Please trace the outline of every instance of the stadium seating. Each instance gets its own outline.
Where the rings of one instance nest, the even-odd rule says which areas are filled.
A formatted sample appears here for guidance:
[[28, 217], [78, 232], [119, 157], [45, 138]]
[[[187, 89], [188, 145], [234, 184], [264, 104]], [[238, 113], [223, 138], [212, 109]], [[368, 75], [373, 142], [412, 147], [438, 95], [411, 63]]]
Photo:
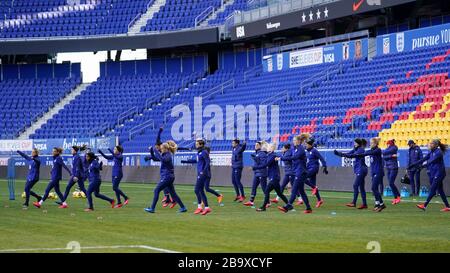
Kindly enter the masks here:
[[129, 118], [135, 115], [144, 108], [147, 100], [160, 94], [161, 90], [180, 88], [183, 82], [188, 82], [195, 79], [191, 78], [198, 74], [194, 73], [189, 75], [179, 74], [151, 74], [103, 77], [99, 78], [96, 82], [91, 85], [58, 113], [31, 136], [33, 138], [51, 138], [80, 137], [93, 136], [105, 133], [109, 128], [113, 128], [119, 123], [123, 122], [122, 118]]
[[234, 2], [226, 7], [223, 12], [218, 13], [216, 18], [214, 19], [209, 20], [208, 23], [210, 25], [219, 25], [223, 24], [228, 16], [229, 16], [236, 11], [239, 11], [246, 10], [248, 1], [246, 0], [234, 0]]
[[74, 78], [50, 78], [28, 79], [9, 79], [0, 82], [0, 139], [10, 139], [15, 138], [35, 121], [63, 98], [81, 82], [80, 78], [72, 77]]
[[[103, 76], [74, 101], [36, 132], [35, 138], [48, 138], [73, 136], [77, 137], [100, 133], [107, 136], [117, 136], [128, 152], [144, 152], [154, 141], [158, 127], [164, 125], [163, 139], [171, 138], [170, 129], [175, 119], [170, 117], [170, 111], [175, 105], [185, 104], [193, 110], [193, 98], [200, 95], [203, 99], [203, 106], [214, 103], [224, 109], [228, 105], [253, 105], [277, 103], [280, 107], [280, 133], [277, 137], [279, 142], [290, 141], [293, 135], [303, 132], [312, 133], [319, 146], [330, 148], [349, 148], [356, 137], [369, 138], [379, 136], [385, 141], [390, 138], [397, 138], [399, 146], [404, 147], [414, 131], [419, 144], [424, 145], [432, 135], [450, 141], [448, 122], [450, 118], [450, 82], [448, 75], [450, 64], [448, 47], [436, 47], [417, 51], [381, 56], [371, 60], [346, 61], [338, 64], [326, 64], [268, 73], [263, 73], [259, 67], [228, 69], [223, 68], [210, 75], [152, 74], [145, 76]], [[230, 145], [228, 140], [215, 140], [211, 145], [214, 150], [227, 150]], [[190, 77], [187, 85], [181, 85], [182, 77]], [[121, 113], [134, 108], [134, 110], [118, 120]], [[179, 145], [186, 146], [192, 145], [192, 141], [182, 141]], [[169, 87], [172, 91], [166, 95], [160, 92]], [[151, 97], [156, 99], [150, 103], [146, 100]], [[269, 118], [268, 130], [271, 125]], [[250, 146], [255, 141], [249, 141]]]
[[152, 19], [147, 22], [147, 25], [142, 27], [141, 31], [167, 31], [188, 28], [193, 28], [195, 25], [195, 18], [204, 12], [207, 8], [212, 7], [216, 10], [221, 4], [221, 0], [181, 0], [183, 1], [175, 0], [167, 0], [166, 4], [156, 13]]
[[131, 1], [121, 0], [80, 0], [78, 4], [69, 4], [64, 0], [50, 0], [44, 1], [16, 0], [12, 1], [9, 0], [5, 1], [0, 1], [0, 15], [7, 20], [0, 22], [1, 31], [0, 38], [38, 37], [73, 36], [126, 33], [130, 22], [138, 15], [146, 11], [148, 0], [135, 0]]

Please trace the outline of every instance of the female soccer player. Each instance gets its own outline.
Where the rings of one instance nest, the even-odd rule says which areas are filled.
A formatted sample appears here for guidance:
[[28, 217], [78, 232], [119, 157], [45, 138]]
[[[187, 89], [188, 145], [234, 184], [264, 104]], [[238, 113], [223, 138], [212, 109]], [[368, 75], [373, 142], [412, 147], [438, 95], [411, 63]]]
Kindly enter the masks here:
[[444, 144], [439, 140], [435, 139], [430, 142], [428, 146], [430, 151], [424, 158], [409, 166], [408, 167], [409, 170], [414, 168], [421, 167], [422, 163], [426, 162], [426, 166], [430, 171], [430, 175], [431, 179], [430, 182], [431, 186], [429, 194], [425, 203], [416, 206], [420, 209], [425, 210], [432, 199], [438, 192], [441, 198], [444, 203], [445, 207], [440, 211], [445, 212], [450, 212], [450, 206], [443, 188], [443, 182], [446, 175], [444, 160], [444, 155], [448, 148], [448, 146]]
[[[420, 174], [421, 170], [420, 165], [419, 167], [415, 167], [408, 170], [408, 175], [410, 180], [411, 190], [413, 196], [418, 196], [420, 191]], [[415, 144], [414, 140], [409, 140], [408, 143], [409, 148], [408, 153], [408, 166], [412, 166], [413, 165], [423, 158], [423, 154], [419, 146]]]
[[[357, 208], [360, 209], [368, 209], [367, 203], [365, 187], [365, 178], [368, 174], [368, 170], [367, 166], [365, 162], [365, 158], [356, 158], [353, 163], [353, 167], [354, 173], [356, 177], [353, 186], [353, 199], [351, 203], [347, 204], [348, 207], [356, 207], [357, 200], [358, 198], [359, 192], [361, 193], [362, 205]], [[354, 140], [354, 148], [350, 152], [346, 153], [339, 152], [335, 150], [334, 153], [338, 156], [343, 157], [347, 157], [354, 154], [363, 154], [365, 151], [365, 147], [367, 142], [363, 139], [358, 138]]]
[[77, 183], [80, 190], [86, 195], [87, 193], [84, 184], [83, 178], [84, 174], [83, 163], [81, 158], [79, 154], [77, 153], [81, 150], [85, 150], [78, 146], [73, 146], [71, 151], [72, 153], [73, 158], [72, 165], [72, 175], [69, 181], [65, 191], [61, 205], [58, 207], [64, 209], [68, 207], [66, 201], [70, 193], [71, 188]]
[[[292, 166], [292, 161], [290, 160], [286, 160], [288, 161], [283, 161], [284, 167], [284, 177], [280, 188], [282, 193], [285, 189], [290, 182], [291, 187], [292, 187], [295, 176]], [[292, 155], [292, 151], [291, 146], [289, 143], [283, 145], [282, 152], [282, 156], [286, 156], [287, 157]], [[278, 203], [280, 197], [278, 195], [277, 197], [271, 200], [271, 202], [276, 203]]]
[[[210, 187], [210, 182], [212, 177], [211, 166], [211, 165], [212, 164], [208, 164], [206, 181], [205, 182], [205, 188], [206, 192], [210, 193], [217, 197], [217, 200], [219, 204], [222, 204], [223, 196], [224, 195], [220, 194], [216, 191]], [[211, 163], [210, 155], [210, 151], [211, 151], [210, 147], [205, 147], [205, 151], [206, 150], [208, 155], [209, 161]]]
[[61, 156], [63, 149], [55, 147], [52, 151], [53, 155], [53, 166], [51, 172], [51, 179], [48, 185], [42, 198], [39, 202], [34, 202], [33, 205], [38, 208], [40, 208], [47, 198], [51, 190], [54, 189], [61, 202], [64, 197], [60, 190], [60, 185], [59, 183], [62, 178], [62, 168], [66, 169], [67, 172], [72, 176], [70, 169], [66, 166]]
[[395, 144], [395, 140], [394, 139], [387, 141], [387, 143], [388, 147], [382, 152], [385, 165], [387, 172], [387, 176], [389, 183], [394, 195], [394, 199], [392, 202], [393, 206], [401, 202], [401, 198], [400, 193], [398, 189], [395, 184], [395, 181], [398, 174], [398, 169], [399, 167], [398, 162], [398, 158], [397, 151], [398, 153], [398, 148]]
[[320, 208], [323, 203], [323, 201], [318, 190], [316, 178], [320, 168], [319, 161], [322, 163], [323, 169], [323, 173], [328, 174], [327, 165], [325, 160], [319, 152], [314, 146], [314, 139], [308, 139], [306, 142], [306, 153], [308, 161], [307, 162], [307, 185], [311, 187], [313, 191], [311, 192], [315, 195], [317, 199], [316, 208]]
[[172, 141], [168, 141], [160, 145], [161, 152], [156, 148], [151, 148], [151, 153], [157, 160], [161, 162], [160, 173], [160, 181], [157, 185], [154, 190], [154, 195], [152, 203], [150, 207], [143, 209], [149, 213], [155, 213], [156, 205], [158, 201], [160, 192], [166, 188], [169, 192], [170, 196], [174, 199], [174, 201], [180, 205], [179, 212], [183, 213], [187, 211], [183, 203], [177, 194], [175, 190], [174, 183], [175, 178], [173, 160], [172, 158], [177, 149], [176, 143]]
[[243, 184], [241, 183], [241, 179], [243, 167], [243, 154], [246, 148], [246, 144], [245, 140], [241, 145], [239, 139], [234, 139], [232, 142], [232, 183], [234, 187], [236, 194], [234, 201], [241, 202], [245, 201], [245, 196]]
[[102, 163], [99, 163], [98, 157], [92, 152], [86, 153], [86, 158], [89, 165], [88, 171], [89, 173], [88, 180], [89, 178], [89, 185], [87, 191], [88, 208], [84, 211], [89, 212], [94, 210], [93, 202], [92, 197], [92, 193], [94, 193], [94, 196], [98, 198], [106, 201], [110, 203], [112, 208], [116, 207], [114, 199], [112, 199], [100, 193], [101, 179], [100, 171], [102, 170]]
[[[112, 154], [111, 156], [105, 155], [101, 150], [97, 150], [102, 156], [108, 160], [113, 160], [114, 162], [112, 173], [112, 181], [113, 191], [115, 192], [117, 201], [118, 202], [115, 208], [119, 208], [129, 203], [129, 199], [127, 195], [119, 188], [119, 185], [123, 176], [122, 166], [123, 162], [123, 148], [119, 145], [115, 147], [113, 152], [110, 148], [108, 151]], [[124, 203], [122, 205], [121, 199], [121, 195], [124, 199]]]
[[253, 170], [268, 168], [268, 183], [266, 188], [264, 202], [261, 207], [256, 210], [260, 212], [266, 210], [266, 208], [270, 203], [270, 193], [274, 190], [281, 199], [288, 205], [288, 200], [281, 190], [280, 185], [280, 177], [279, 162], [275, 159], [278, 157], [275, 152], [277, 145], [273, 143], [268, 146], [268, 151], [266, 163], [257, 167], [253, 167]]
[[379, 147], [380, 138], [372, 138], [370, 143], [371, 149], [360, 154], [348, 154], [344, 157], [353, 158], [363, 158], [370, 155], [371, 161], [371, 167], [372, 187], [372, 191], [375, 198], [375, 203], [374, 212], [380, 212], [386, 208], [386, 207], [382, 199], [382, 196], [380, 192], [380, 185], [383, 181], [384, 172], [383, 167], [382, 151]]
[[267, 173], [267, 167], [261, 168], [259, 167], [266, 165], [267, 157], [267, 143], [264, 141], [258, 141], [255, 145], [255, 153], [251, 155], [254, 162], [254, 167], [257, 167], [254, 170], [254, 176], [252, 185], [252, 189], [250, 199], [248, 202], [244, 203], [245, 206], [254, 206], [254, 201], [257, 193], [257, 189], [260, 184], [264, 194], [266, 192], [267, 180], [268, 171]]
[[295, 137], [293, 142], [294, 146], [294, 150], [291, 156], [282, 156], [277, 160], [288, 161], [292, 161], [293, 167], [295, 174], [294, 184], [292, 189], [290, 198], [288, 204], [283, 207], [278, 207], [278, 209], [285, 213], [293, 209], [292, 205], [296, 198], [299, 192], [306, 207], [304, 213], [306, 214], [313, 213], [307, 196], [304, 188], [307, 178], [307, 171], [306, 167], [307, 159], [305, 150], [302, 144], [305, 140], [309, 138], [309, 134], [302, 134]]
[[[202, 139], [198, 139], [195, 144], [197, 151], [197, 159], [186, 160], [182, 160], [181, 163], [197, 164], [197, 180], [195, 186], [195, 193], [197, 197], [197, 201], [198, 207], [193, 214], [200, 214], [205, 215], [212, 212], [211, 208], [209, 206], [207, 198], [205, 192], [205, 185], [207, 180], [210, 161], [209, 155], [205, 148], [205, 141]], [[206, 207], [202, 208], [202, 203]]]
[[32, 190], [35, 184], [39, 181], [40, 169], [41, 162], [39, 156], [39, 152], [35, 147], [32, 151], [31, 157], [22, 152], [18, 150], [17, 153], [23, 157], [24, 159], [28, 161], [29, 166], [29, 170], [24, 190], [25, 194], [25, 201], [22, 208], [26, 209], [28, 208], [30, 195], [34, 197], [39, 201], [41, 200], [41, 196], [40, 196], [33, 191]]

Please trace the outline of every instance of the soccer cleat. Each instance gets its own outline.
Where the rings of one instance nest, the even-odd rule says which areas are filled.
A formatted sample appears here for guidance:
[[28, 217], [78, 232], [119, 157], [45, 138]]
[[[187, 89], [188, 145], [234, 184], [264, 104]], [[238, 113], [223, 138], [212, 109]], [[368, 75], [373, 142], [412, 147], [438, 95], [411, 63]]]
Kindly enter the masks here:
[[167, 201], [168, 197], [166, 196], [164, 196], [161, 202], [161, 203], [165, 203]]
[[396, 205], [400, 203], [401, 201], [401, 197], [398, 197], [394, 199], [393, 198], [392, 205]]
[[312, 212], [312, 210], [311, 209], [307, 209], [306, 211], [305, 209], [303, 213], [306, 214], [311, 214]]
[[274, 198], [270, 200], [271, 203], [275, 203], [275, 204], [279, 202], [277, 198]]
[[123, 204], [124, 205], [128, 205], [129, 203], [129, 199], [126, 199]]
[[237, 195], [234, 200], [234, 202], [236, 202], [240, 200], [241, 196]]
[[58, 205], [62, 205], [64, 203], [60, 201], [56, 201], [54, 202]]
[[347, 205], [345, 206], [349, 207], [353, 208], [357, 206], [356, 205], [352, 203], [345, 204]]
[[450, 207], [446, 207], [440, 210], [442, 212], [450, 212]]
[[378, 212], [379, 212], [383, 211], [386, 207], [386, 205], [384, 204], [379, 205], [378, 207], [376, 207], [375, 211]]
[[33, 205], [37, 208], [41, 208], [41, 206], [39, 202], [33, 202]]
[[321, 200], [317, 202], [315, 207], [318, 208], [320, 208], [323, 204], [324, 202], [325, 201]]
[[366, 205], [361, 205], [357, 208], [361, 210], [363, 209], [367, 209], [369, 207]]
[[175, 207], [177, 204], [176, 202], [172, 202], [172, 204], [171, 202], [169, 208], [171, 209]]
[[143, 210], [149, 213], [155, 213], [155, 210], [151, 208], [146, 208]]
[[278, 206], [277, 208], [282, 212], [286, 213], [289, 211], [284, 207]]
[[205, 215], [212, 212], [212, 209], [208, 208], [205, 208], [201, 214], [201, 215]]
[[267, 210], [266, 209], [265, 207], [261, 207], [255, 210], [258, 212], [262, 212]]
[[64, 209], [68, 208], [68, 205], [66, 204], [62, 204], [57, 208]]
[[419, 204], [417, 205], [416, 206], [416, 207], [424, 211], [426, 210], [426, 208], [424, 204]]
[[218, 203], [222, 203], [223, 199], [223, 195], [221, 193], [217, 198]]
[[27, 210], [28, 209], [28, 205], [24, 204], [22, 205], [22, 209]]
[[265, 208], [267, 208], [271, 207], [271, 204], [269, 203], [267, 204], [266, 204]]
[[298, 200], [296, 204], [299, 206], [304, 204], [303, 200]]
[[170, 202], [166, 200], [163, 204], [162, 207], [164, 208], [168, 206], [169, 206]]
[[94, 210], [90, 208], [87, 208], [83, 210], [86, 212], [91, 212]]
[[124, 205], [121, 203], [120, 203], [116, 205], [115, 204], [114, 208], [120, 208]]
[[318, 191], [318, 187], [316, 187], [312, 189], [312, 195], [316, 195]]
[[198, 214], [202, 213], [203, 209], [201, 208], [197, 208], [194, 212], [194, 214]]
[[241, 195], [238, 201], [239, 202], [244, 202], [246, 198], [243, 194], [242, 197]]
[[115, 200], [112, 200], [111, 203], [111, 207], [114, 208], [115, 206]]
[[181, 208], [177, 211], [180, 213], [188, 212], [186, 211], [188, 210], [184, 207], [182, 208]]
[[248, 201], [244, 203], [244, 206], [254, 206], [254, 202], [250, 201]]

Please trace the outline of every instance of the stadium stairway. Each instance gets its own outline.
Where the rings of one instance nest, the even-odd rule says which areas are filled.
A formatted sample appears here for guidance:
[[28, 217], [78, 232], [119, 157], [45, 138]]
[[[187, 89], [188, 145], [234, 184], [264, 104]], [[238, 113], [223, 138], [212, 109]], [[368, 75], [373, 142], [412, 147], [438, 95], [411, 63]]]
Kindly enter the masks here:
[[147, 21], [152, 19], [155, 13], [157, 13], [160, 9], [160, 8], [166, 4], [166, 0], [155, 0], [148, 3], [152, 5], [147, 6], [147, 11], [143, 14], [141, 14], [140, 18], [135, 21], [133, 25], [129, 27], [128, 34], [135, 34], [140, 32], [143, 26], [144, 27], [147, 23]]
[[60, 111], [64, 106], [69, 104], [91, 84], [85, 83], [79, 85], [65, 97], [35, 122], [29, 127], [21, 134], [19, 135], [18, 139], [22, 140], [27, 139], [39, 129], [50, 119]]
[[216, 20], [217, 16], [225, 11], [226, 8], [234, 4], [235, 0], [224, 0], [222, 5], [219, 8], [215, 9], [213, 13], [209, 16], [204, 19], [199, 25], [201, 27], [205, 27], [211, 24], [208, 22]]

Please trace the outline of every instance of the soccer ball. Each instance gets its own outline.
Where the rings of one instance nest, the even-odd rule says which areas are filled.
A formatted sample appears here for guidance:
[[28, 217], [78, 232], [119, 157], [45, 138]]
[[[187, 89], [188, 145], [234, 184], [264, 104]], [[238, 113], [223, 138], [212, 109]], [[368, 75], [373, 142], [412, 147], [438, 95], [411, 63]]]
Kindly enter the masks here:
[[57, 196], [55, 192], [50, 192], [52, 193], [49, 193], [48, 197], [51, 199], [57, 199]]
[[73, 197], [76, 198], [81, 198], [81, 192], [79, 191], [74, 191], [73, 193]]
[[21, 195], [22, 198], [26, 198], [26, 193], [24, 191]]

